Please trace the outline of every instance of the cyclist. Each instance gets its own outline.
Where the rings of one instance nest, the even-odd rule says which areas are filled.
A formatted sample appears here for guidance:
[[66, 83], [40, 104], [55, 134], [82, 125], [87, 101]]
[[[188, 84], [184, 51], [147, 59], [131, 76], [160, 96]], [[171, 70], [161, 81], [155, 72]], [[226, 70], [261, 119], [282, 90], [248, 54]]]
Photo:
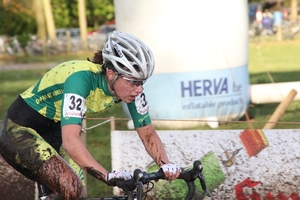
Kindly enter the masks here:
[[126, 103], [133, 119], [136, 130], [146, 150], [153, 159], [163, 170], [167, 180], [172, 180], [178, 177], [181, 170], [178, 166], [170, 163], [162, 143], [153, 126], [148, 111], [149, 107], [142, 86], [152, 74], [155, 64], [152, 52], [142, 41], [130, 34], [114, 31], [102, 50], [94, 54], [93, 60], [74, 60], [61, 63], [49, 71], [34, 85], [19, 95], [9, 108], [0, 125], [0, 153], [9, 164], [26, 177], [47, 186], [52, 192], [49, 199], [59, 197], [66, 199], [78, 199], [87, 195], [84, 184], [83, 170], [110, 186], [114, 186], [117, 179], [126, 180], [131, 178], [130, 172], [123, 170], [109, 173], [100, 163], [96, 162], [80, 139], [82, 120], [86, 113], [96, 113], [104, 110], [121, 101]]

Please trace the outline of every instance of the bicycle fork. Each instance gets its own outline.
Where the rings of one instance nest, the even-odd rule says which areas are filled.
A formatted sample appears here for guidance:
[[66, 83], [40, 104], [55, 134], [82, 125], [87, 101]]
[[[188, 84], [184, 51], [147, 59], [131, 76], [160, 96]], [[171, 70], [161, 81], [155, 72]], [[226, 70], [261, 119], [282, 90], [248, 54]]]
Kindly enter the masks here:
[[45, 186], [43, 184], [37, 183], [38, 190], [38, 194], [39, 200], [45, 200], [47, 197], [49, 193], [49, 189]]
[[208, 190], [206, 186], [205, 178], [203, 174], [201, 173], [203, 172], [199, 173], [198, 177], [200, 181], [202, 188], [207, 196], [210, 197], [211, 197], [211, 195]]

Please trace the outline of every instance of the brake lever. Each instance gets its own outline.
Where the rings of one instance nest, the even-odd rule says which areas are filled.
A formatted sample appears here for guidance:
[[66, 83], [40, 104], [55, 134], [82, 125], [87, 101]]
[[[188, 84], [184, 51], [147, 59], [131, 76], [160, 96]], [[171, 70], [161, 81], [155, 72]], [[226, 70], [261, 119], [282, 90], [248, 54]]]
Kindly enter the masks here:
[[199, 181], [200, 179], [201, 186], [205, 193], [208, 197], [211, 197], [211, 195], [208, 190], [206, 186], [205, 178], [203, 174], [202, 173], [201, 171], [198, 175]]
[[129, 194], [129, 192], [131, 192], [135, 189], [138, 184], [138, 182], [139, 182], [141, 178], [142, 180], [143, 175], [142, 171], [140, 169], [136, 169], [134, 172], [132, 179], [125, 180], [117, 182], [117, 186], [123, 190], [125, 194]]
[[202, 188], [205, 193], [208, 197], [211, 197], [211, 195], [208, 190], [206, 186], [205, 178], [202, 172], [203, 171], [203, 167], [201, 162], [202, 161], [198, 160], [194, 162], [194, 167], [198, 168], [197, 178], [199, 178], [201, 185]]

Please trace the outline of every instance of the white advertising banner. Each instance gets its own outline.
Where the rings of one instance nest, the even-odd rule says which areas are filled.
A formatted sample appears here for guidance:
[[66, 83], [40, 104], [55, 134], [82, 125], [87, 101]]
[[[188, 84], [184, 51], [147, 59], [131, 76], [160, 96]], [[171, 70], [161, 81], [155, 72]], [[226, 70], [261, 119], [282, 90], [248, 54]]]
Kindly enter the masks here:
[[[164, 144], [171, 162], [178, 165], [183, 168], [191, 167], [194, 160], [200, 159], [204, 167], [203, 173], [205, 177], [207, 186], [214, 199], [236, 199], [241, 200], [250, 199], [261, 200], [259, 199], [295, 200], [300, 198], [300, 170], [299, 166], [300, 156], [300, 130], [281, 129], [283, 130], [220, 130], [162, 131], [158, 131], [159, 136]], [[132, 172], [137, 168], [146, 171], [158, 170], [156, 165], [145, 150], [143, 145], [135, 131], [112, 131], [111, 136], [112, 164], [113, 170], [123, 169], [127, 169]], [[170, 194], [172, 194], [172, 198], [183, 199], [187, 189], [184, 182], [180, 180], [175, 180], [170, 183], [162, 180], [155, 183], [155, 196], [151, 199], [170, 199]], [[196, 185], [198, 198], [210, 199], [205, 197], [200, 185]], [[117, 194], [120, 192], [116, 187], [113, 193]]]

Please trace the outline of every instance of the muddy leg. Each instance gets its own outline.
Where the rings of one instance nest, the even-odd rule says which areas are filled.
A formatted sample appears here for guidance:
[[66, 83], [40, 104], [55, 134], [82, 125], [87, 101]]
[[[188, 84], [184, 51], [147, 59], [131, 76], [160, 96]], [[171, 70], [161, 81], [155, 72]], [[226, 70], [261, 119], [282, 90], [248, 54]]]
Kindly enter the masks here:
[[80, 198], [83, 188], [81, 181], [79, 178], [69, 165], [60, 157], [59, 156], [55, 156], [46, 161], [43, 165], [39, 168], [38, 173], [39, 180], [50, 188], [56, 195], [58, 194], [65, 200], [75, 200]]

